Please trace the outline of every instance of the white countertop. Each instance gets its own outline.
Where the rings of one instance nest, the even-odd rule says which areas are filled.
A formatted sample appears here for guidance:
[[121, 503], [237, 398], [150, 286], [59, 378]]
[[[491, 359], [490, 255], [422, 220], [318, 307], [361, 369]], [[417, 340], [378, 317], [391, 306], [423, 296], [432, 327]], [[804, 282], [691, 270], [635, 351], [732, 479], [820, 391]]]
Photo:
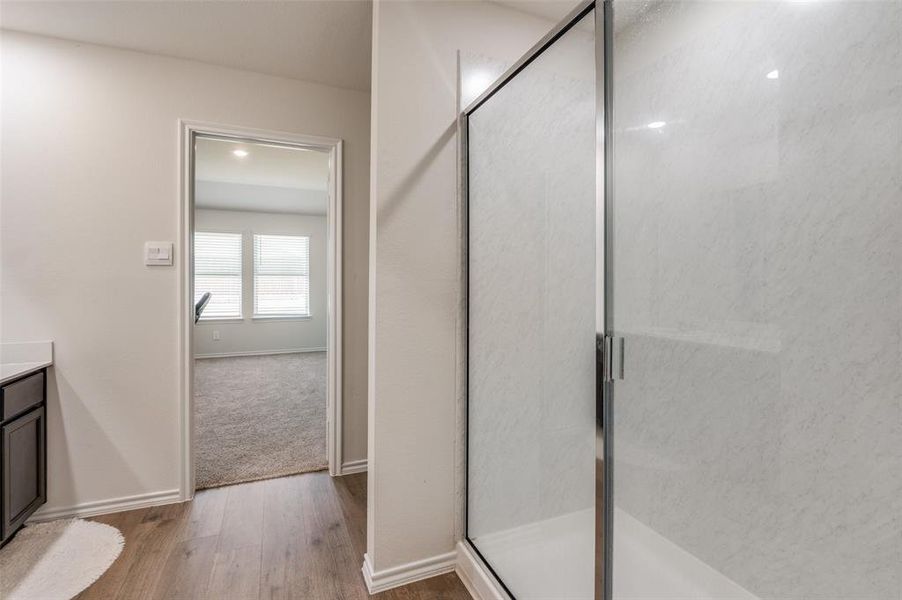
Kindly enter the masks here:
[[52, 365], [52, 361], [35, 361], [28, 362], [0, 364], [0, 385], [4, 385], [9, 382], [22, 376]]
[[0, 343], [0, 386], [15, 379], [49, 366], [53, 365], [52, 341], [42, 341], [40, 342], [12, 343]]

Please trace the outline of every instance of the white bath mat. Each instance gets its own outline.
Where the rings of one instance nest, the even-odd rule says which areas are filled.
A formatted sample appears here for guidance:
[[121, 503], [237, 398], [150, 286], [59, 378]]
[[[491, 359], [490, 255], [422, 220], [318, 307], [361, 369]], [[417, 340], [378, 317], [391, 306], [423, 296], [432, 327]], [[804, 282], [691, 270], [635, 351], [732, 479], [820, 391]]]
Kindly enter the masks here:
[[55, 521], [25, 526], [0, 552], [0, 598], [7, 600], [70, 600], [99, 578], [117, 558], [124, 545], [124, 538], [117, 528], [108, 525], [76, 519]]

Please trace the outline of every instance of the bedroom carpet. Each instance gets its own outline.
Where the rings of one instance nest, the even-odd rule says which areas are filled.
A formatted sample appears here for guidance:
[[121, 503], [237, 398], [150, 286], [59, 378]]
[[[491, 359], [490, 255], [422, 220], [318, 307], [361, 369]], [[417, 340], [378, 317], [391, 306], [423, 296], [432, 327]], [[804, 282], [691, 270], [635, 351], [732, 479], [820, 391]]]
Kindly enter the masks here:
[[201, 359], [195, 360], [195, 456], [196, 488], [201, 489], [326, 469], [328, 465], [326, 446], [326, 352]]

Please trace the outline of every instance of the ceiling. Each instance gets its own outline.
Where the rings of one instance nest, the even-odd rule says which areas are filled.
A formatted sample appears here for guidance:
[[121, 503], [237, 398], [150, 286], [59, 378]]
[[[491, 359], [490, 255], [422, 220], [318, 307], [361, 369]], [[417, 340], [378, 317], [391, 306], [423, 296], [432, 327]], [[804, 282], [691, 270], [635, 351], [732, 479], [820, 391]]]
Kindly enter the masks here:
[[181, 58], [362, 91], [370, 90], [372, 2], [362, 0], [242, 1], [215, 0], [127, 1], [63, 1], [3, 0], [0, 4], [0, 28]]
[[[326, 152], [257, 143], [249, 143], [200, 137], [196, 140], [195, 163], [195, 174], [197, 179], [202, 180], [327, 191], [328, 185], [330, 155]], [[235, 156], [234, 151], [245, 151], [248, 155], [241, 157]]]
[[[580, 0], [491, 0], [497, 3], [547, 20], [554, 25], [562, 20], [581, 3]], [[614, 27], [616, 31], [620, 31], [635, 22], [651, 5], [655, 4], [661, 0], [627, 0], [615, 4], [615, 12]]]
[[560, 21], [581, 2], [578, 0], [492, 0], [495, 2], [547, 20], [554, 24]]
[[[271, 145], [198, 137], [195, 148], [195, 175], [196, 187], [195, 200], [197, 208], [207, 208], [312, 214], [326, 214], [330, 168], [330, 155], [325, 152]], [[246, 156], [236, 156], [235, 151], [246, 152]]]

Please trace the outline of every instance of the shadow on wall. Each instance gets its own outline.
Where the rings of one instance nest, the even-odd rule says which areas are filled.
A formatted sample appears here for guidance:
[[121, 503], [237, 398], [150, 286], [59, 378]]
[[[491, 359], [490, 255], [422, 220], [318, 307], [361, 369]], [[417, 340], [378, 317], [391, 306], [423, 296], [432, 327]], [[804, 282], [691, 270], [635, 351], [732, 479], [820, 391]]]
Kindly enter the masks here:
[[[95, 456], [104, 456], [103, 464], [92, 465], [93, 470], [116, 474], [116, 488], [133, 490], [136, 495], [147, 489], [146, 485], [131, 468], [120, 452], [117, 446], [81, 399], [79, 394], [56, 366], [48, 369], [47, 388], [48, 488], [48, 502], [35, 516], [39, 520], [43, 512], [74, 509], [92, 502], [81, 498], [75, 477], [73, 463], [82, 460], [89, 460]], [[78, 432], [74, 439], [82, 440], [91, 439], [91, 446], [88, 453], [70, 444], [67, 429], [77, 428]], [[59, 498], [57, 490], [66, 490], [68, 497]], [[105, 493], [99, 491], [91, 495], [103, 498]], [[128, 431], [122, 431], [122, 438], [128, 437]]]
[[377, 215], [378, 220], [383, 223], [391, 219], [392, 215], [403, 200], [410, 194], [429, 168], [434, 164], [436, 160], [449, 143], [456, 138], [457, 126], [456, 120], [447, 127], [423, 156], [410, 170], [408, 174], [404, 177], [378, 210]]

